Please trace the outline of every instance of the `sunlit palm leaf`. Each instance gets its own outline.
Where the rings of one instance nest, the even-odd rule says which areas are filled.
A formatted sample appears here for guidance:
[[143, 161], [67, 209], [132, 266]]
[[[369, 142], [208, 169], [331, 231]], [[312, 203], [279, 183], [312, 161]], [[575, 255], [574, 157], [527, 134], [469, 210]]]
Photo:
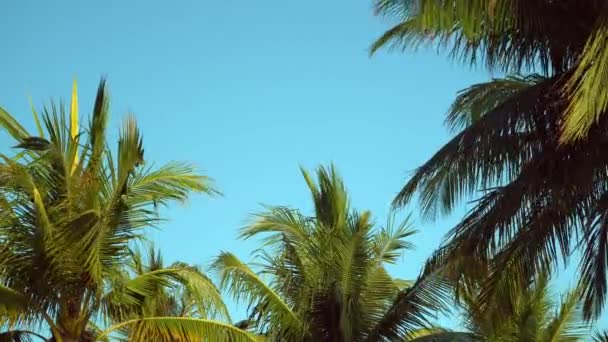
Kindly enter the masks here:
[[263, 315], [272, 315], [274, 319], [280, 320], [285, 330], [292, 330], [296, 333], [302, 331], [302, 323], [299, 318], [281, 298], [279, 294], [276, 293], [259, 278], [248, 266], [243, 263], [233, 254], [224, 252], [217, 257], [213, 264], [213, 268], [218, 272], [220, 279], [220, 287], [226, 290], [238, 301], [243, 300], [247, 302], [249, 306], [256, 306], [260, 305], [264, 306], [266, 311]]
[[112, 326], [97, 337], [99, 339], [104, 337], [124, 327], [130, 327], [130, 341], [203, 341], [252, 342], [263, 341], [262, 339], [235, 327], [230, 325], [215, 321], [192, 318], [162, 317], [154, 317], [152, 318], [147, 318], [131, 320]]
[[[79, 120], [78, 101], [77, 84], [75, 79], [73, 85], [71, 101], [70, 108], [70, 136], [74, 143], [78, 145], [79, 129]], [[77, 166], [78, 162], [78, 149], [75, 150], [74, 155], [70, 172], [73, 173]]]
[[16, 140], [20, 142], [26, 137], [30, 136], [26, 130], [6, 111], [0, 107], [0, 126], [5, 130]]
[[563, 297], [555, 317], [550, 322], [546, 330], [543, 335], [543, 340], [548, 342], [571, 341], [581, 340], [588, 336], [590, 324], [584, 321], [582, 306], [580, 302], [580, 291], [575, 290], [570, 291]]

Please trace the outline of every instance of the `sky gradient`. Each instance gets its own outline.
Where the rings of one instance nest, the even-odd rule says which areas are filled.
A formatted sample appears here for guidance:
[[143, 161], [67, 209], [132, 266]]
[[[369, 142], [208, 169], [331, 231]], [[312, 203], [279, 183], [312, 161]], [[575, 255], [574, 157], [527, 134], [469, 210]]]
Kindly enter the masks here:
[[[370, 59], [368, 46], [391, 22], [373, 15], [371, 0], [255, 1], [106, 1], [102, 2], [22, 0], [4, 4], [0, 35], [4, 51], [1, 58], [0, 105], [33, 129], [28, 97], [32, 97], [37, 109], [53, 98], [68, 101], [72, 79], [78, 78], [81, 116], [90, 114], [99, 77], [107, 76], [112, 99], [110, 133], [115, 138], [122, 115], [134, 112], [142, 129], [147, 160], [162, 163], [172, 160], [191, 161], [215, 180], [224, 197], [195, 196], [186, 206], [171, 207], [166, 213], [170, 221], [151, 234], [167, 258], [205, 265], [222, 250], [232, 251], [247, 260], [256, 242], [235, 240], [238, 231], [252, 214], [261, 210], [261, 204], [286, 205], [311, 210], [308, 191], [297, 167], [311, 168], [333, 162], [345, 180], [354, 208], [371, 210], [379, 224], [385, 222], [391, 201], [410, 173], [450, 138], [443, 124], [444, 115], [458, 90], [491, 77], [490, 73], [460, 65], [433, 51], [380, 53]], [[419, 221], [414, 205], [399, 212], [400, 218], [411, 212], [420, 232], [411, 239], [417, 247], [390, 271], [397, 277], [416, 277], [423, 262], [462, 212], [436, 222]], [[0, 141], [4, 147], [13, 144], [3, 132]], [[575, 280], [569, 275], [564, 282]]]

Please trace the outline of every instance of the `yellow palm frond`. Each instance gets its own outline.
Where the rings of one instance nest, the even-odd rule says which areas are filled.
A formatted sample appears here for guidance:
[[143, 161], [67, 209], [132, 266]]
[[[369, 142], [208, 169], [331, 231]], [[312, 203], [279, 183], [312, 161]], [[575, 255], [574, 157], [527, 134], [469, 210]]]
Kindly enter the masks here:
[[[76, 142], [79, 134], [78, 121], [79, 121], [78, 104], [77, 81], [74, 79], [73, 84], [70, 108], [70, 133], [72, 141]], [[76, 168], [78, 164], [78, 153], [76, 149], [74, 156], [74, 159], [72, 164], [71, 173], [73, 173]]]

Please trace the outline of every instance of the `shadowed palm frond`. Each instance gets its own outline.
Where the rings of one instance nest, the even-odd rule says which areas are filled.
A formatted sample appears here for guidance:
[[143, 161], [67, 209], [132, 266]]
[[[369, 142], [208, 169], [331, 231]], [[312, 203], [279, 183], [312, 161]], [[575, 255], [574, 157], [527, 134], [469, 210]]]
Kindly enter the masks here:
[[34, 332], [25, 330], [8, 330], [10, 331], [0, 332], [0, 342], [31, 342], [37, 340], [47, 341], [46, 337]]
[[604, 331], [600, 332], [600, 330], [593, 335], [593, 342], [608, 342], [608, 332]]
[[430, 327], [429, 317], [432, 317], [442, 311], [447, 310], [450, 299], [449, 298], [451, 287], [448, 281], [439, 272], [434, 272], [421, 275], [411, 287], [402, 291], [397, 295], [392, 304], [374, 328], [367, 336], [367, 341], [388, 340], [410, 337], [421, 327]]

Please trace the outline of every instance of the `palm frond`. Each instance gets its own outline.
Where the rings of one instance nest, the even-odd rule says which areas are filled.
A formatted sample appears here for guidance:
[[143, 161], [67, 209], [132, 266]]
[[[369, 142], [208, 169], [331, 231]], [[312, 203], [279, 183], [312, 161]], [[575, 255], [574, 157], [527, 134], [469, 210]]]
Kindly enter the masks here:
[[303, 215], [297, 210], [292, 209], [285, 207], [267, 207], [267, 211], [253, 216], [253, 222], [241, 230], [239, 237], [244, 239], [248, 239], [261, 234], [270, 234], [264, 239], [268, 245], [273, 245], [280, 242], [285, 238], [295, 244], [304, 242], [310, 236], [312, 229], [312, 223], [311, 219]]
[[606, 44], [608, 38], [608, 5], [604, 4], [599, 11], [599, 16], [592, 33], [588, 39], [582, 52], [581, 61], [576, 67], [574, 75], [569, 80], [566, 90], [569, 94], [571, 99], [565, 115], [564, 129], [561, 138], [562, 142], [571, 142], [585, 137], [592, 126], [597, 123], [601, 116], [606, 114], [608, 107], [608, 55]]
[[132, 206], [136, 206], [154, 203], [157, 205], [166, 205], [170, 201], [184, 202], [192, 191], [214, 194], [219, 193], [214, 188], [211, 179], [196, 173], [194, 167], [185, 163], [173, 162], [155, 169], [151, 166], [135, 174], [128, 182], [129, 196], [127, 203]]
[[550, 322], [544, 334], [543, 340], [549, 342], [555, 342], [569, 340], [581, 340], [590, 334], [590, 325], [584, 319], [582, 307], [580, 300], [581, 295], [579, 289], [575, 289], [568, 292], [563, 298], [554, 318]]
[[109, 336], [113, 332], [125, 327], [129, 327], [130, 334], [129, 341], [195, 341], [207, 340], [212, 341], [257, 342], [261, 340], [254, 335], [228, 324], [210, 320], [192, 318], [176, 317], [153, 317], [151, 318], [136, 319], [122, 322], [107, 329], [95, 338], [99, 339]]
[[321, 167], [317, 169], [317, 175], [318, 183], [315, 182], [307, 171], [302, 168], [300, 169], [313, 197], [313, 202], [315, 206], [315, 212], [318, 221], [327, 227], [340, 227], [345, 226], [347, 214], [349, 210], [349, 200], [343, 183], [334, 166], [333, 165], [328, 168]]
[[403, 221], [398, 224], [395, 224], [395, 212], [389, 218], [385, 227], [384, 227], [374, 235], [373, 249], [377, 259], [382, 263], [389, 263], [394, 264], [404, 251], [413, 249], [414, 245], [406, 239], [417, 233], [417, 231], [412, 226], [410, 216], [406, 217]]
[[179, 282], [185, 286], [185, 295], [192, 299], [197, 308], [198, 312], [202, 317], [211, 318], [220, 317], [230, 320], [230, 315], [219, 290], [214, 284], [210, 278], [208, 277], [196, 267], [181, 263], [175, 263], [169, 267], [177, 270], [180, 278]]
[[108, 316], [114, 319], [119, 320], [130, 317], [134, 315], [138, 316], [143, 314], [142, 312], [144, 301], [148, 298], [156, 296], [160, 290], [172, 286], [174, 281], [181, 281], [180, 269], [176, 269], [163, 269], [151, 271], [138, 275], [132, 279], [119, 280], [113, 284], [113, 288], [104, 296], [105, 310]]
[[418, 332], [417, 331], [411, 339], [407, 339], [406, 341], [411, 342], [468, 342], [483, 341], [483, 339], [471, 333], [465, 332], [439, 331], [436, 331], [442, 329], [432, 329], [428, 331]]
[[403, 339], [410, 336], [417, 330], [424, 327], [430, 328], [432, 325], [428, 319], [442, 311], [447, 310], [450, 300], [449, 296], [451, 289], [449, 282], [437, 271], [429, 273], [423, 273], [410, 288], [403, 290], [397, 295], [389, 309], [367, 337], [367, 341], [390, 340]]
[[[80, 137], [79, 120], [79, 113], [78, 100], [77, 83], [74, 79], [73, 84], [72, 95], [70, 105], [70, 136], [73, 144], [78, 145], [79, 135]], [[73, 173], [77, 166], [78, 162], [78, 148], [76, 148], [70, 169], [70, 173]]]
[[25, 138], [31, 135], [21, 126], [17, 120], [5, 110], [0, 107], [0, 126], [5, 130], [16, 140], [20, 142]]
[[21, 314], [27, 310], [27, 297], [20, 293], [10, 288], [0, 285], [0, 315], [4, 317], [9, 316], [15, 316]]
[[543, 81], [545, 78], [539, 75], [535, 74], [528, 76], [522, 76], [516, 75], [505, 78], [496, 78], [491, 81], [474, 85], [459, 92], [446, 117], [445, 122], [449, 129], [453, 132], [458, 132], [478, 121], [484, 115], [491, 112], [508, 99], [517, 96], [523, 91], [528, 88]]
[[294, 334], [302, 332], [303, 326], [303, 322], [281, 298], [281, 296], [274, 291], [247, 266], [231, 253], [223, 252], [215, 260], [212, 267], [219, 274], [220, 284], [220, 288], [228, 291], [232, 297], [239, 301], [243, 300], [247, 302], [250, 307], [262, 307], [265, 309], [259, 314], [266, 319], [271, 316], [273, 320], [277, 320], [281, 322], [282, 327], [286, 332], [291, 330]]
[[33, 336], [43, 341], [48, 341], [45, 337], [37, 333], [31, 331], [23, 330], [8, 330], [10, 331], [0, 332], [0, 342], [29, 342], [34, 341]]

